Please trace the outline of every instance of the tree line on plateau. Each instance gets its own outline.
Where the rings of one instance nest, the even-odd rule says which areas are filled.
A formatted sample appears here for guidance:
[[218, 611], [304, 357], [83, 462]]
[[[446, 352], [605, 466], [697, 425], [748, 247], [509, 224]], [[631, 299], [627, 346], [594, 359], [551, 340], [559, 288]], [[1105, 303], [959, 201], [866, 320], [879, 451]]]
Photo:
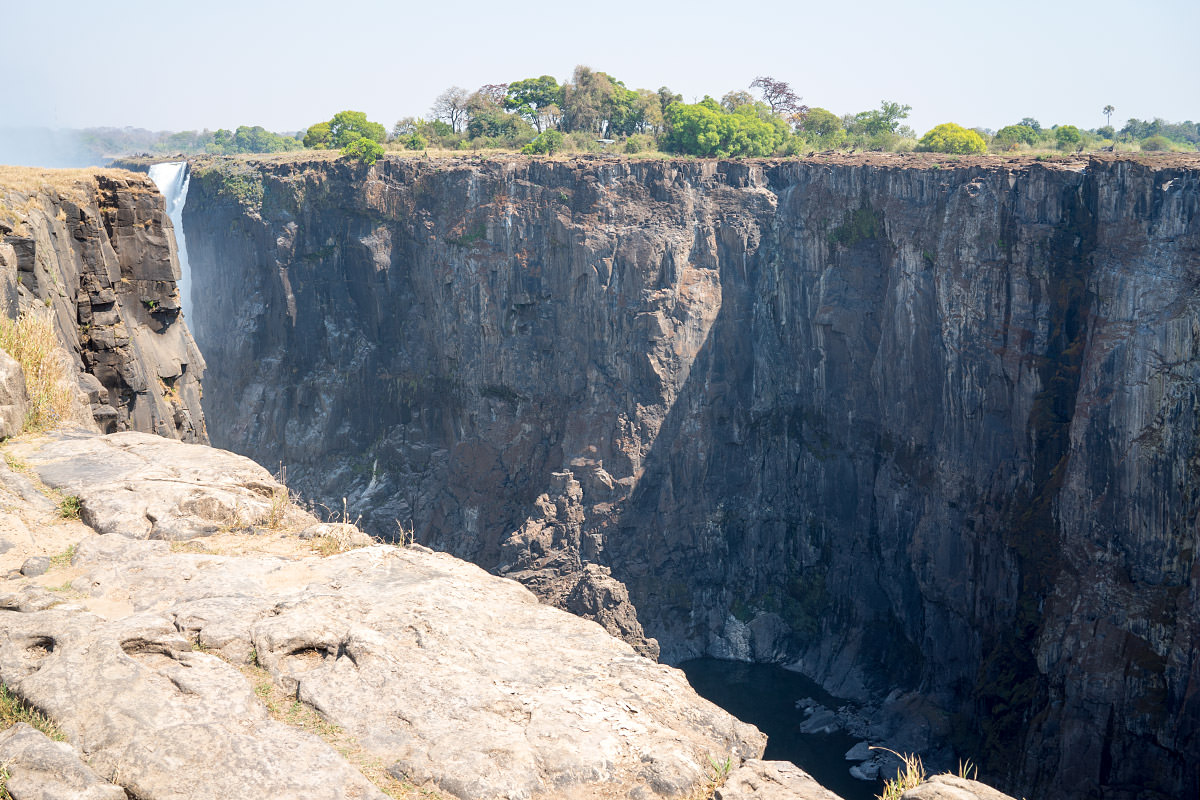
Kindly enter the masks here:
[[687, 156], [728, 158], [802, 155], [833, 150], [906, 152], [919, 151], [959, 154], [1026, 151], [1153, 150], [1195, 151], [1200, 148], [1200, 123], [1130, 120], [1118, 130], [1112, 126], [1113, 105], [1098, 110], [1107, 123], [1092, 130], [1067, 124], [1045, 126], [1029, 117], [996, 130], [944, 122], [919, 137], [906, 123], [911, 106], [886, 99], [875, 109], [840, 115], [824, 108], [807, 106], [788, 82], [767, 76], [757, 77], [743, 89], [689, 103], [668, 88], [634, 89], [607, 73], [580, 65], [564, 84], [549, 75], [484, 86], [472, 91], [454, 85], [438, 95], [426, 117], [404, 117], [389, 130], [357, 111], [343, 111], [293, 137], [271, 133], [260, 127], [168, 134], [152, 149], [160, 152], [259, 153], [298, 149], [333, 149], [370, 164], [389, 149], [415, 151], [500, 149], [531, 154], [611, 151], [635, 154], [658, 152]]

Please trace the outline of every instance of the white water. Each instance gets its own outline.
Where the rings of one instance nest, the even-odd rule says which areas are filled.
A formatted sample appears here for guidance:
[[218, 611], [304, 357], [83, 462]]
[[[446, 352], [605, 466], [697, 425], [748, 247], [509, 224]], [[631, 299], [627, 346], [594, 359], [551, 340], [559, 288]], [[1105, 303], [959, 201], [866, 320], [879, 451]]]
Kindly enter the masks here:
[[184, 316], [189, 316], [191, 308], [190, 287], [190, 272], [183, 229], [182, 214], [190, 181], [190, 172], [187, 168], [187, 162], [156, 163], [149, 168], [149, 176], [164, 197], [167, 212], [174, 226], [181, 276], [177, 284]]

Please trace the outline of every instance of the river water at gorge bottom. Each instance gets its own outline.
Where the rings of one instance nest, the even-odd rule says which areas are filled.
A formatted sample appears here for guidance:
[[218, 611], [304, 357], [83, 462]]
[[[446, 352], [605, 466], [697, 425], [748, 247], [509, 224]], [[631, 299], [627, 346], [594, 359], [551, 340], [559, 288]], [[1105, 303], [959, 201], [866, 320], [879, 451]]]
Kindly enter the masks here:
[[769, 739], [763, 759], [791, 761], [810, 774], [823, 786], [848, 800], [874, 800], [883, 784], [856, 780], [847, 771], [857, 762], [846, 761], [844, 755], [858, 740], [844, 733], [822, 734], [802, 734], [798, 728], [807, 718], [803, 711], [795, 707], [796, 701], [809, 697], [830, 708], [836, 708], [841, 704], [808, 678], [774, 664], [746, 663], [704, 658], [687, 661], [679, 665], [697, 693], [741, 719], [758, 727]]

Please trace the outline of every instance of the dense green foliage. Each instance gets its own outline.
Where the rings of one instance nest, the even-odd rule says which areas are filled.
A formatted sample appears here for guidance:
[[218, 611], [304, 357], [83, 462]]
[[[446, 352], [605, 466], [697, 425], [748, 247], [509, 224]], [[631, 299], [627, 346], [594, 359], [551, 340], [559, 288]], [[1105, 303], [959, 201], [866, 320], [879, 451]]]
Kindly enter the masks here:
[[1083, 136], [1079, 129], [1075, 126], [1069, 125], [1064, 125], [1055, 128], [1055, 141], [1058, 149], [1066, 151], [1074, 151], [1082, 148], [1084, 140]]
[[505, 109], [515, 113], [541, 133], [543, 128], [556, 124], [561, 114], [560, 108], [563, 98], [563, 91], [554, 77], [547, 75], [509, 83], [503, 103]]
[[987, 144], [979, 133], [965, 128], [955, 123], [943, 123], [928, 131], [920, 140], [915, 149], [919, 151], [959, 154], [972, 154], [986, 152]]
[[1159, 117], [1150, 122], [1136, 119], [1129, 119], [1119, 133], [1122, 138], [1132, 141], [1142, 140], [1156, 136], [1160, 136], [1180, 145], [1200, 146], [1200, 123], [1195, 123], [1188, 121], [1181, 123], [1169, 123]]
[[234, 132], [224, 129], [218, 129], [213, 135], [212, 142], [206, 148], [208, 153], [224, 155], [242, 153], [262, 153], [281, 152], [299, 149], [303, 144], [291, 136], [282, 136], [266, 130], [260, 126], [249, 127], [240, 125]]
[[556, 130], [551, 129], [542, 132], [530, 142], [523, 147], [521, 152], [527, 154], [539, 154], [552, 155], [562, 150], [565, 139], [564, 135]]
[[[343, 156], [368, 164], [373, 164], [385, 151], [381, 143], [387, 140], [387, 132], [383, 125], [368, 120], [364, 112], [354, 111], [341, 111], [328, 121], [317, 123], [309, 127], [303, 139], [304, 146], [316, 149], [338, 149]], [[409, 144], [416, 144], [420, 140], [410, 139]]]
[[[1110, 125], [1087, 130], [1071, 125], [1044, 126], [1029, 116], [996, 132], [982, 128], [968, 129], [950, 122], [936, 127], [919, 140], [905, 123], [912, 106], [884, 99], [877, 108], [839, 116], [826, 108], [809, 108], [787, 82], [760, 75], [747, 85], [692, 104], [666, 87], [633, 89], [611, 74], [580, 65], [563, 84], [550, 75], [528, 77], [508, 83], [486, 84], [473, 91], [453, 85], [437, 96], [428, 118], [407, 117], [398, 121], [390, 132], [360, 111], [343, 111], [308, 128], [300, 139], [248, 125], [229, 130], [158, 133], [128, 129], [95, 129], [81, 132], [79, 149], [110, 155], [124, 152], [241, 154], [278, 152], [303, 147], [334, 150], [369, 163], [386, 149], [417, 151], [498, 148], [526, 153], [591, 152], [653, 153], [658, 150], [702, 157], [753, 157], [798, 155], [834, 149], [905, 152], [912, 149], [960, 154], [986, 151], [1115, 149], [1125, 151], [1200, 150], [1200, 123], [1130, 120], [1118, 131]], [[1109, 123], [1115, 108], [1108, 104], [1102, 112]]]
[[303, 146], [316, 149], [342, 149], [354, 143], [357, 139], [365, 138], [378, 143], [386, 142], [387, 134], [383, 125], [367, 120], [365, 112], [349, 111], [338, 112], [330, 121], [317, 123], [309, 127], [303, 139]]
[[827, 138], [836, 135], [844, 130], [841, 119], [833, 113], [823, 108], [815, 107], [810, 109], [804, 119], [801, 128], [804, 132], [813, 134], [818, 137]]
[[997, 131], [993, 139], [993, 143], [999, 150], [1016, 150], [1021, 144], [1034, 145], [1038, 139], [1038, 133], [1030, 126], [1020, 124], [1006, 126]]
[[384, 148], [377, 142], [363, 135], [347, 143], [340, 151], [342, 155], [366, 164], [374, 164], [376, 160], [384, 154]]
[[893, 134], [898, 132], [902, 120], [907, 118], [911, 110], [911, 106], [883, 100], [879, 109], [859, 113], [852, 116], [845, 127], [853, 132], [860, 132], [870, 136], [878, 136], [882, 134]]
[[771, 155], [785, 140], [789, 133], [787, 124], [758, 103], [740, 105], [731, 113], [710, 97], [706, 97], [700, 104], [671, 103], [666, 112], [668, 131], [664, 144], [668, 150], [691, 155], [725, 157]]

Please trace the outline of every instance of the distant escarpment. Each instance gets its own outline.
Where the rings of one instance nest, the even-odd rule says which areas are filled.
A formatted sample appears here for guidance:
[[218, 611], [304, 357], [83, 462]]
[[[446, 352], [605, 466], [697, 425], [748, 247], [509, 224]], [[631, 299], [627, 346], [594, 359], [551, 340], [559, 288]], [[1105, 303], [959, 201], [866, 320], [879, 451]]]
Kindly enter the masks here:
[[1200, 571], [1196, 559], [1200, 488], [1200, 165], [1183, 160], [945, 161], [822, 162], [439, 161], [204, 163], [195, 167], [184, 217], [195, 283], [196, 333], [209, 363], [205, 400], [214, 442], [286, 471], [289, 483], [379, 533], [406, 535], [521, 580], [547, 600], [596, 620], [641, 648], [673, 661], [699, 654], [794, 662], [836, 694], [902, 710], [914, 745], [944, 743], [983, 763], [988, 780], [1030, 797], [1173, 798], [1196, 790], [1200, 768]]
[[43, 316], [51, 322], [70, 380], [78, 384], [76, 409], [65, 422], [106, 432], [136, 430], [191, 442], [208, 442], [200, 400], [200, 379], [205, 365], [182, 318], [176, 283], [179, 273], [175, 242], [161, 196], [149, 179], [119, 170], [73, 171], [0, 167], [0, 312], [13, 320], [20, 316]]

